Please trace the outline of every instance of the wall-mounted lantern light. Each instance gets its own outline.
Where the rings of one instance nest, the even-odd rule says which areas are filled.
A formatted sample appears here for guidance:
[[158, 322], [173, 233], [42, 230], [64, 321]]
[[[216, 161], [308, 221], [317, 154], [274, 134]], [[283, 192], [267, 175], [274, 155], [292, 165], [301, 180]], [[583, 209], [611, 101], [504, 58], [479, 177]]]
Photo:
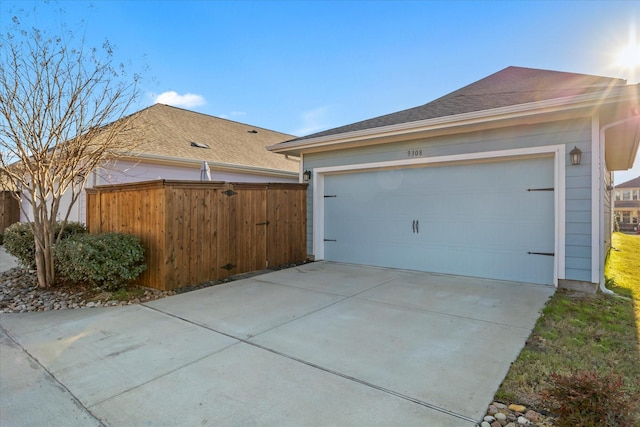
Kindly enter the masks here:
[[575, 146], [573, 150], [570, 151], [571, 164], [574, 165], [580, 165], [581, 161], [581, 157], [582, 151]]
[[303, 182], [309, 182], [311, 179], [312, 174], [310, 170], [305, 170], [303, 174]]

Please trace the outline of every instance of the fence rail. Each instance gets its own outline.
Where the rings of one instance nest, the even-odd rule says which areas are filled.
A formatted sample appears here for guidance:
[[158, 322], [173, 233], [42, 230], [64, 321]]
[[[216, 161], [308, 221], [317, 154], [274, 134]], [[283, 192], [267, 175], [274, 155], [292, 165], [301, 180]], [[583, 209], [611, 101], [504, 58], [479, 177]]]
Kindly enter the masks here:
[[306, 257], [306, 184], [268, 183], [235, 183], [161, 180], [148, 182], [96, 187], [87, 191], [87, 227], [91, 233], [122, 232], [139, 236], [145, 248], [148, 268], [138, 281], [143, 285], [164, 290], [174, 289], [273, 266], [304, 261]]

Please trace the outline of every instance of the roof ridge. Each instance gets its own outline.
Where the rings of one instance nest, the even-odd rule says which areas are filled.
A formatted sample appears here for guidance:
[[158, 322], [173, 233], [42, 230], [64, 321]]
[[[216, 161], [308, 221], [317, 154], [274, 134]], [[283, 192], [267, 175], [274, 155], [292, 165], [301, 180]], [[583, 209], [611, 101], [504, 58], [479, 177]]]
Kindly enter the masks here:
[[[586, 86], [562, 87], [555, 87], [547, 89], [523, 90], [514, 90], [510, 91], [478, 93], [455, 94], [448, 94], [452, 97], [476, 96], [497, 95], [509, 94], [524, 93], [531, 93], [548, 92], [562, 90], [582, 89], [587, 88], [601, 88], [606, 89], [611, 88], [611, 86], [599, 85], [584, 85]], [[619, 87], [618, 85], [613, 87]]]
[[258, 129], [279, 134], [287, 136], [296, 137], [296, 135], [281, 132], [270, 129], [264, 127], [238, 121], [216, 116], [209, 114], [191, 110], [162, 103], [156, 103], [144, 109], [139, 111], [140, 112], [152, 108], [156, 106], [167, 107], [174, 109], [179, 110], [186, 113], [191, 113], [207, 117], [241, 125]]
[[577, 76], [593, 77], [601, 79], [605, 79], [618, 80], [626, 81], [627, 80], [616, 77], [601, 76], [594, 74], [588, 74], [571, 72], [546, 69], [529, 67], [515, 66], [511, 65], [495, 73], [496, 74], [502, 71], [509, 69], [517, 69], [533, 71], [541, 72], [539, 71], [550, 73]]

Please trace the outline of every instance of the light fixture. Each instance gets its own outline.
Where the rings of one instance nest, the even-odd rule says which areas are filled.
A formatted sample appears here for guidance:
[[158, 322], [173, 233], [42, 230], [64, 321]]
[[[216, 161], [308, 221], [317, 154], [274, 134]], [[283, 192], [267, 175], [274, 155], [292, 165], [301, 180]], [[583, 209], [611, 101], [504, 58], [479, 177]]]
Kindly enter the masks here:
[[581, 157], [582, 151], [575, 146], [573, 150], [570, 151], [571, 164], [574, 165], [580, 165], [581, 161]]
[[303, 174], [303, 182], [309, 182], [311, 179], [312, 174], [310, 170], [305, 170], [305, 172]]

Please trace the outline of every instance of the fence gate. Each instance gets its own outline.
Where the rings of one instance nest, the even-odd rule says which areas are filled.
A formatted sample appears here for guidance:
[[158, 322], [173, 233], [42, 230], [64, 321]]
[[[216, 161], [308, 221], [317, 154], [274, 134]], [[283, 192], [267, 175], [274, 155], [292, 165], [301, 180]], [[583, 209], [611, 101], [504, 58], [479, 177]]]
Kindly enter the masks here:
[[0, 232], [2, 232], [9, 226], [15, 223], [20, 221], [20, 208], [18, 200], [14, 197], [12, 192], [8, 191], [0, 191]]

